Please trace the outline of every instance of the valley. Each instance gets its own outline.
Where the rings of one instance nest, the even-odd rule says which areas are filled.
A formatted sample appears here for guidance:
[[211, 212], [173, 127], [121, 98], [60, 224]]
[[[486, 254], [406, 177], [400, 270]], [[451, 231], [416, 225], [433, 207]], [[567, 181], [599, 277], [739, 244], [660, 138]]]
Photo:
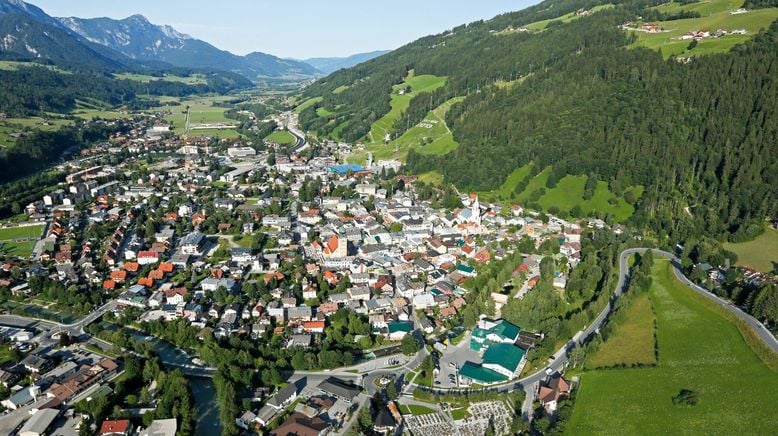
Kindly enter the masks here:
[[338, 4], [277, 5], [242, 1], [206, 10], [140, 0], [128, 5], [0, 1], [0, 434], [187, 436], [404, 435], [713, 434], [738, 430], [765, 436], [776, 428], [778, 353], [778, 105], [778, 4], [773, 0], [542, 0], [515, 12], [485, 3], [409, 2], [354, 8]]

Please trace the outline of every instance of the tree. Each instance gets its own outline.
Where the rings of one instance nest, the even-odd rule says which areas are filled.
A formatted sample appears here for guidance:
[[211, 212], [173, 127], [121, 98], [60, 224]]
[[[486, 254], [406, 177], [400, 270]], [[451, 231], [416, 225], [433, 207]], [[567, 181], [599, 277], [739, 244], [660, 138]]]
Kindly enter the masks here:
[[145, 232], [144, 232], [146, 240], [150, 241], [154, 240], [154, 239], [156, 232], [156, 227], [154, 222], [152, 219], [148, 219], [145, 224]]
[[397, 399], [398, 397], [398, 393], [397, 389], [396, 382], [397, 381], [393, 380], [386, 386], [386, 392], [388, 399], [393, 401]]
[[412, 355], [417, 353], [420, 349], [420, 345], [417, 339], [413, 335], [412, 333], [407, 333], [403, 338], [401, 342], [401, 348], [402, 352], [406, 355]]

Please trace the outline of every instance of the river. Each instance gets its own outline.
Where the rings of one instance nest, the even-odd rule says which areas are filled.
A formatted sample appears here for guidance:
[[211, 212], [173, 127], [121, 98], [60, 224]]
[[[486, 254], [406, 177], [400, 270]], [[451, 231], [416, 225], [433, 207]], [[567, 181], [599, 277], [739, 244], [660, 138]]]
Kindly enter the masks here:
[[[205, 378], [187, 377], [190, 384], [197, 412], [196, 435], [201, 436], [221, 435], [222, 429], [219, 417], [215, 386], [210, 378]], [[152, 343], [159, 356], [163, 363], [182, 364], [191, 364], [192, 357], [168, 342], [152, 338], [147, 341]], [[146, 340], [146, 337], [136, 332], [132, 333], [138, 340]]]

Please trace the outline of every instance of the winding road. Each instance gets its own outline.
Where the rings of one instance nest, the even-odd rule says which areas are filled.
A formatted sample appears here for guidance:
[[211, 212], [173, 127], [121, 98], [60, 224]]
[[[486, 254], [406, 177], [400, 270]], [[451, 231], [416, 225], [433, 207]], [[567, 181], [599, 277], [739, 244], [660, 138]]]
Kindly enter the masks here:
[[[482, 389], [482, 391], [509, 392], [518, 389], [528, 389], [547, 377], [549, 368], [551, 373], [562, 371], [568, 362], [568, 353], [577, 345], [582, 345], [590, 340], [604, 323], [614, 307], [616, 301], [623, 293], [628, 285], [629, 273], [629, 259], [632, 255], [645, 253], [650, 248], [630, 248], [621, 252], [619, 262], [619, 279], [609, 303], [591, 324], [584, 330], [580, 332], [555, 353], [550, 363], [544, 368], [526, 377], [500, 385], [496, 385]], [[730, 302], [719, 297], [696, 285], [685, 276], [681, 269], [680, 259], [672, 253], [656, 249], [651, 249], [654, 254], [669, 259], [672, 264], [675, 277], [700, 295], [712, 300], [733, 314], [752, 328], [773, 352], [778, 353], [778, 341], [772, 333], [760, 322]], [[458, 393], [463, 391], [457, 389], [443, 388], [436, 388], [414, 385], [414, 387], [437, 393]]]

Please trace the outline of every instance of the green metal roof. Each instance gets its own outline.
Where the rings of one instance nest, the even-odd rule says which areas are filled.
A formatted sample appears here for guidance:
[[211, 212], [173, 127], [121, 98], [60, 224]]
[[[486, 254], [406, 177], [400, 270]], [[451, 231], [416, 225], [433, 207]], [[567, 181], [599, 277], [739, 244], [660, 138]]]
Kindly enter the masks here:
[[457, 270], [462, 271], [468, 273], [472, 273], [474, 270], [474, 268], [468, 265], [462, 264], [461, 264], [457, 266]]
[[499, 335], [504, 338], [515, 339], [518, 335], [520, 331], [520, 328], [502, 319], [491, 331]]
[[468, 361], [460, 368], [459, 374], [481, 384], [492, 384], [507, 380], [506, 377], [492, 370], [473, 363]]
[[491, 364], [498, 365], [510, 371], [515, 371], [524, 355], [524, 350], [512, 344], [493, 344], [488, 348], [484, 354], [483, 359], [483, 364]]

